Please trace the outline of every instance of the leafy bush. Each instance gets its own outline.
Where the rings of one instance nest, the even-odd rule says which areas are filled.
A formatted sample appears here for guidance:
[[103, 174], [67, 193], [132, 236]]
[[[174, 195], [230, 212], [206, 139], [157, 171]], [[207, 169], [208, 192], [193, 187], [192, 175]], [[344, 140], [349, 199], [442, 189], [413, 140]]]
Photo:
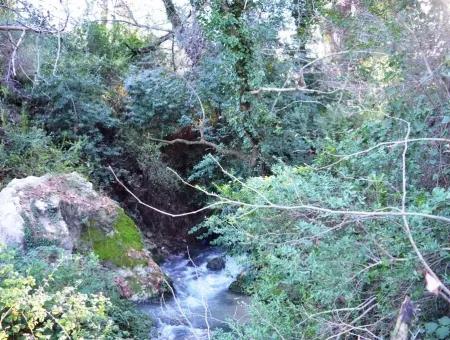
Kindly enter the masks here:
[[429, 322], [425, 324], [425, 330], [426, 334], [429, 338], [436, 339], [445, 339], [449, 337], [450, 335], [450, 318], [446, 316], [440, 318], [435, 322]]
[[109, 302], [102, 294], [82, 294], [77, 292], [74, 287], [68, 286], [59, 291], [51, 292], [46, 290], [46, 285], [51, 284], [51, 280], [44, 283], [44, 286], [38, 286], [33, 276], [23, 276], [15, 270], [14, 264], [4, 263], [12, 258], [3, 252], [1, 258], [2, 263], [0, 271], [0, 308], [2, 316], [2, 322], [0, 334], [0, 338], [33, 337], [40, 338], [55, 337], [63, 339], [90, 337], [100, 338], [110, 335], [113, 330], [113, 322], [109, 320], [105, 312], [108, 307]]
[[[396, 216], [369, 217], [344, 213], [348, 211], [391, 211], [400, 205], [401, 195], [396, 187], [401, 181], [401, 146], [388, 149], [380, 148], [360, 157], [338, 159], [329, 154], [350, 154], [374, 144], [381, 135], [401, 139], [402, 129], [388, 121], [366, 123], [326, 149], [316, 158], [316, 167], [335, 165], [318, 171], [315, 167], [278, 165], [272, 169], [274, 175], [249, 178], [240, 182], [233, 180], [216, 186], [220, 195], [226, 198], [223, 202], [244, 202], [240, 204], [229, 204], [219, 213], [209, 218], [195, 230], [207, 230], [206, 235], [217, 235], [215, 242], [237, 253], [246, 253], [257, 279], [248, 282], [247, 291], [251, 292], [254, 299], [251, 310], [252, 320], [249, 324], [235, 326], [233, 335], [240, 334], [240, 338], [296, 338], [300, 334], [308, 338], [324, 338], [348, 330], [346, 324], [361, 325], [360, 331], [388, 337], [404, 295], [409, 295], [414, 302], [421, 305], [417, 326], [420, 332], [422, 323], [434, 320], [447, 311], [442, 301], [434, 303], [424, 289], [424, 278], [420, 264], [403, 228], [403, 222]], [[408, 211], [448, 216], [450, 212], [448, 202], [449, 190], [442, 187], [427, 188], [425, 178], [434, 175], [429, 172], [417, 177], [420, 171], [416, 166], [419, 159], [430, 157], [428, 148], [411, 144], [408, 155], [407, 168], [408, 183], [407, 202]], [[449, 254], [443, 250], [448, 242], [448, 230], [445, 224], [412, 215], [409, 220], [415, 242], [427, 260], [433, 263], [433, 269], [447, 283], [450, 279], [447, 274]]]
[[38, 247], [25, 254], [3, 249], [0, 253], [0, 313], [3, 317], [0, 334], [7, 338], [33, 335], [37, 338], [51, 337], [80, 339], [78, 338], [117, 339], [139, 339], [146, 338], [151, 324], [149, 318], [137, 311], [133, 304], [120, 298], [110, 273], [99, 265], [98, 260], [93, 256], [87, 258], [76, 255], [70, 255], [61, 249], [54, 247]]
[[0, 142], [0, 187], [6, 185], [12, 178], [20, 178], [32, 175], [36, 176], [40, 176], [46, 173], [53, 172], [59, 173], [66, 172], [75, 171], [85, 172], [84, 168], [80, 163], [80, 154], [83, 144], [82, 140], [72, 144], [66, 142], [63, 146], [58, 146], [52, 142], [51, 137], [46, 134], [43, 130], [34, 127], [30, 128], [23, 128], [11, 126], [6, 126], [2, 131], [2, 136]]

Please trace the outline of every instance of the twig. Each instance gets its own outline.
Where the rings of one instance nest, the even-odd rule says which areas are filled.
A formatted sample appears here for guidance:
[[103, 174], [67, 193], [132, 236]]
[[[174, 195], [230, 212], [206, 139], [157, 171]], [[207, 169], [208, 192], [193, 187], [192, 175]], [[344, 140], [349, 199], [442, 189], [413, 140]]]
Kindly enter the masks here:
[[216, 202], [208, 205], [202, 208], [184, 213], [182, 213], [174, 214], [157, 208], [145, 203], [137, 196], [126, 186], [120, 181], [111, 166], [107, 167], [112, 173], [118, 184], [122, 186], [132, 197], [136, 199], [138, 203], [166, 216], [175, 217], [183, 217], [191, 215], [197, 214], [204, 211], [209, 210], [215, 207], [224, 204], [221, 202]]
[[414, 138], [405, 140], [405, 139], [393, 141], [383, 142], [377, 144], [373, 146], [363, 150], [349, 154], [329, 154], [330, 156], [335, 157], [340, 159], [332, 163], [322, 167], [310, 167], [315, 170], [321, 170], [330, 168], [348, 159], [369, 153], [374, 150], [379, 148], [386, 147], [401, 145], [405, 143], [420, 142], [439, 142], [450, 143], [450, 139], [444, 138], [428, 138]]
[[409, 241], [415, 252], [418, 258], [424, 267], [427, 271], [440, 285], [440, 290], [446, 294], [446, 301], [450, 296], [450, 291], [442, 282], [426, 261], [419, 249], [414, 239], [408, 222], [407, 215], [405, 214], [406, 210], [407, 184], [407, 178], [406, 159], [408, 148], [408, 142], [411, 130], [411, 126], [410, 123], [402, 119], [399, 120], [403, 121], [407, 126], [407, 132], [404, 139], [404, 147], [402, 155], [402, 191], [401, 212], [403, 213], [402, 217], [405, 231]]
[[[168, 287], [173, 297], [178, 310], [183, 318], [186, 322], [190, 328], [190, 329], [194, 330], [194, 328], [191, 322], [184, 311], [172, 287], [166, 279], [164, 278], [163, 280]], [[193, 336], [198, 340], [200, 340], [195, 333], [196, 332], [192, 332]]]

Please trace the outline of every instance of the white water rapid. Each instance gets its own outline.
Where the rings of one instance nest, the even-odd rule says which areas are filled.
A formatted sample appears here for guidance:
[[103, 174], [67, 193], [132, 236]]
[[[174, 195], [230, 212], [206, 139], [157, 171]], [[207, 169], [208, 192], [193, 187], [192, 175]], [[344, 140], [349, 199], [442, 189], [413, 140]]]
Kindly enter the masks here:
[[[224, 255], [219, 249], [209, 248], [196, 253], [190, 253], [191, 257], [184, 255], [176, 255], [169, 257], [161, 267], [173, 281], [173, 285], [175, 292], [175, 297], [167, 298], [158, 304], [145, 303], [139, 306], [146, 312], [158, 323], [150, 335], [150, 339], [167, 340], [202, 340], [207, 339], [213, 330], [219, 327], [226, 328], [228, 320], [232, 319], [239, 322], [244, 322], [246, 318], [246, 305], [248, 301], [247, 297], [235, 294], [228, 290], [229, 286], [243, 269], [234, 258]], [[217, 271], [212, 271], [207, 268], [208, 261], [219, 256], [225, 256], [225, 268]]]

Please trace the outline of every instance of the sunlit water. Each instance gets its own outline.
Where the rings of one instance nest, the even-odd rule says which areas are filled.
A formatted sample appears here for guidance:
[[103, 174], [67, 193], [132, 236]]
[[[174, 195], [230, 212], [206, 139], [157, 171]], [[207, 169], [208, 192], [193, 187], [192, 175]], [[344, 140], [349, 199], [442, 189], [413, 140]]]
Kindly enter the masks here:
[[212, 271], [206, 268], [208, 260], [224, 254], [218, 249], [206, 249], [195, 255], [191, 254], [191, 260], [185, 255], [172, 256], [160, 267], [172, 278], [175, 291], [175, 298], [167, 298], [158, 304], [142, 304], [141, 308], [148, 313], [157, 321], [157, 325], [150, 336], [151, 339], [172, 340], [208, 339], [208, 333], [219, 327], [227, 329], [227, 321], [232, 320], [244, 322], [246, 318], [246, 306], [248, 301], [247, 297], [229, 292], [228, 288], [243, 268], [235, 259], [227, 256], [225, 268], [219, 271]]

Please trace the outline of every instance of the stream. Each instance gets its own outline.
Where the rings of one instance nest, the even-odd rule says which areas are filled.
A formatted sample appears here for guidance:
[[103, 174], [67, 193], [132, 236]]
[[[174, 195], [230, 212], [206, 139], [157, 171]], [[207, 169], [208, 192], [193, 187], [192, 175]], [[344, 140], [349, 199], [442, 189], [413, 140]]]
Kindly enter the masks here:
[[[227, 289], [243, 269], [234, 258], [225, 255], [219, 248], [208, 248], [196, 252], [192, 251], [189, 257], [184, 254], [170, 256], [161, 266], [164, 272], [172, 279], [175, 292], [175, 298], [167, 298], [157, 304], [146, 303], [139, 305], [141, 309], [152, 317], [157, 323], [150, 335], [150, 339], [169, 340], [188, 340], [195, 339], [200, 340], [207, 339], [212, 330], [219, 328], [227, 328], [226, 321], [231, 319], [240, 322], [245, 322], [247, 315], [247, 309], [248, 297], [232, 293]], [[207, 268], [208, 261], [219, 256], [225, 256], [225, 268], [218, 271], [212, 271]]]

